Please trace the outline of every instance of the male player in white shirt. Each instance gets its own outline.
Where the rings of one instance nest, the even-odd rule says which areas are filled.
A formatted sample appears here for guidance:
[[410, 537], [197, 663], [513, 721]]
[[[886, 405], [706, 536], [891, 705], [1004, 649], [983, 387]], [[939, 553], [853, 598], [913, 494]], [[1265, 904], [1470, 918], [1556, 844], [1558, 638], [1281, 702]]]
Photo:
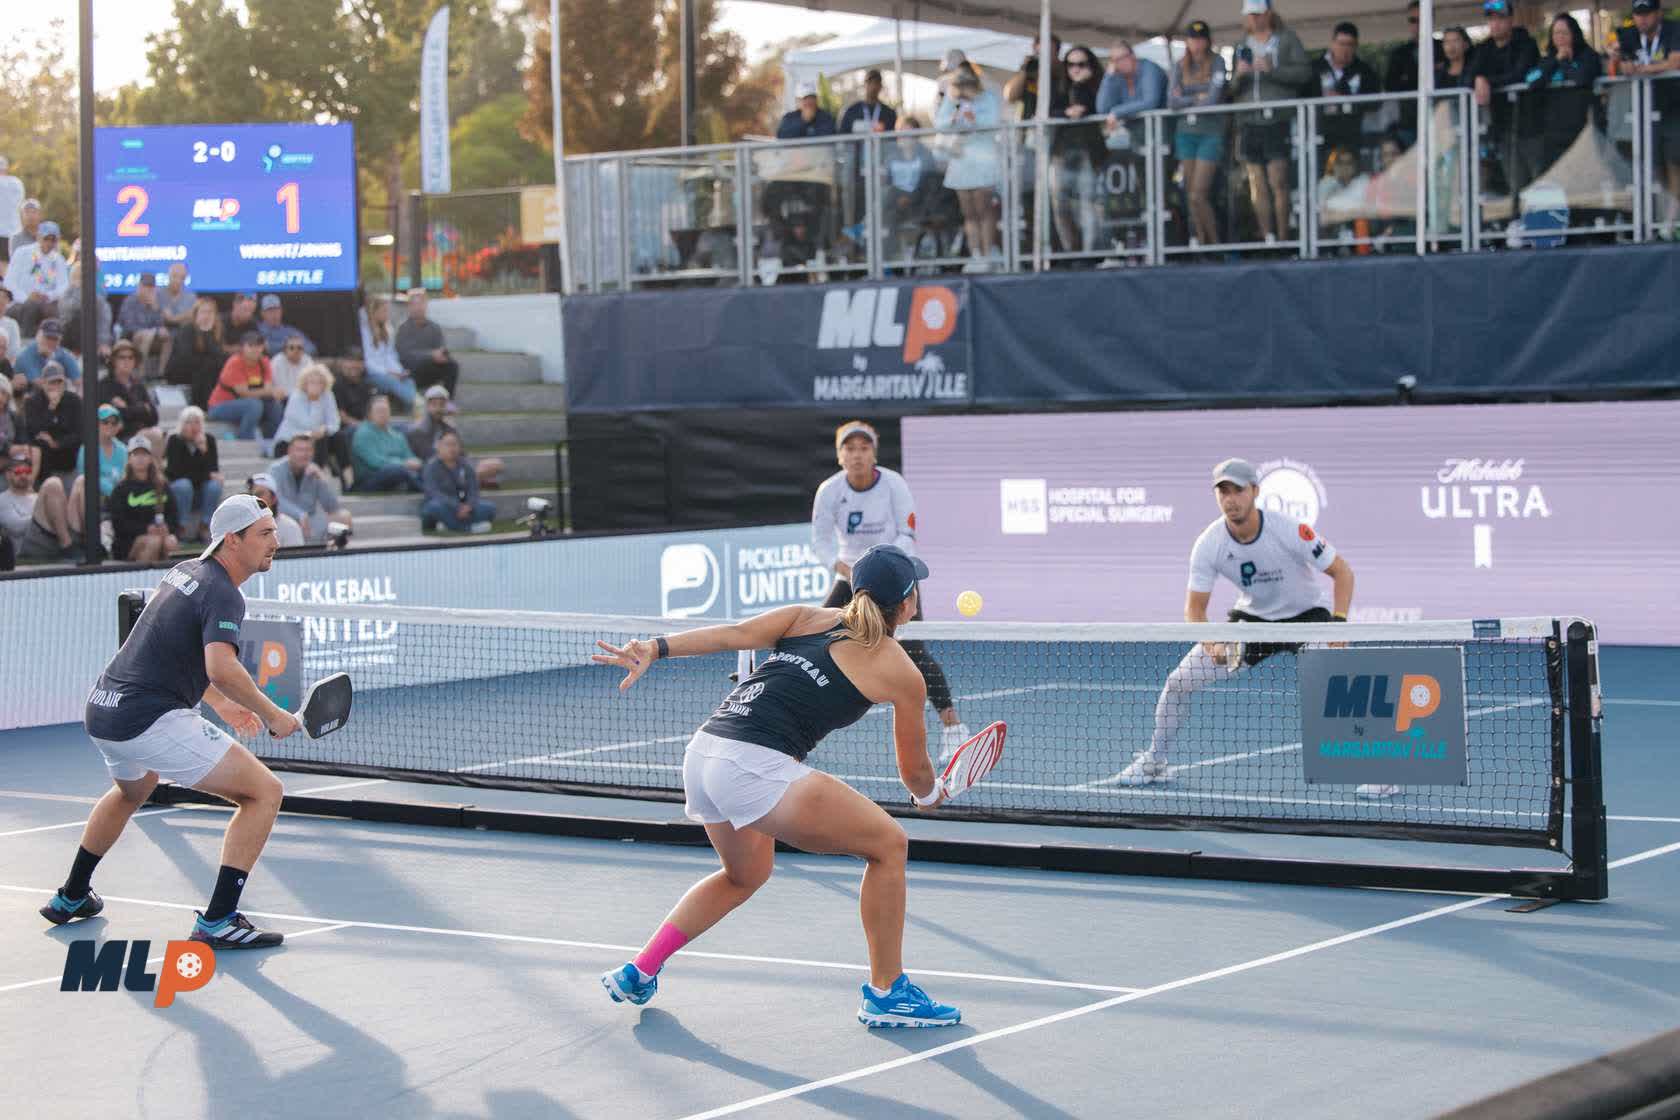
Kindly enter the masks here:
[[[891, 544], [915, 556], [915, 518], [913, 497], [901, 474], [877, 465], [878, 436], [873, 426], [856, 419], [842, 424], [836, 431], [836, 454], [841, 470], [819, 485], [812, 508], [812, 547], [823, 564], [837, 576], [823, 607], [844, 607], [852, 598], [851, 564], [873, 545]], [[945, 761], [969, 736], [968, 728], [959, 720], [942, 667], [927, 652], [923, 642], [903, 638], [900, 643], [926, 680], [929, 701], [942, 722], [940, 762]]]
[[[1252, 463], [1230, 458], [1216, 466], [1212, 478], [1221, 515], [1200, 534], [1192, 549], [1184, 615], [1188, 622], [1207, 622], [1207, 607], [1218, 576], [1238, 586], [1241, 594], [1228, 617], [1231, 622], [1345, 622], [1354, 591], [1354, 574], [1348, 562], [1310, 526], [1284, 514], [1259, 508], [1259, 475]], [[1279, 652], [1293, 652], [1299, 647], [1286, 643], [1244, 643], [1239, 652], [1219, 642], [1204, 642], [1191, 649], [1168, 677], [1155, 708], [1155, 725], [1150, 746], [1110, 781], [1127, 787], [1170, 782], [1174, 773], [1167, 760], [1194, 693], [1223, 677], [1222, 667], [1251, 667]], [[1366, 785], [1358, 787], [1360, 796], [1392, 796], [1398, 787]], [[1321, 575], [1330, 577], [1333, 606], [1326, 607]]]

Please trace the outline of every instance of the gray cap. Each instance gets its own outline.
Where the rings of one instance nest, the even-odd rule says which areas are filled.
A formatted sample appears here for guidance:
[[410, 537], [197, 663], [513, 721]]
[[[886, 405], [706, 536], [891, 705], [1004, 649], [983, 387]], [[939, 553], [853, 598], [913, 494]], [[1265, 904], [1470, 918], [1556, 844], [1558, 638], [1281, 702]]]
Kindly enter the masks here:
[[1216, 487], [1219, 483], [1228, 481], [1244, 488], [1257, 485], [1260, 480], [1256, 468], [1246, 460], [1238, 458], [1231, 458], [1220, 463], [1213, 469], [1213, 483]]
[[268, 510], [251, 494], [232, 495], [223, 500], [212, 516], [210, 524], [211, 539], [208, 546], [201, 554], [200, 559], [205, 559], [211, 556], [229, 533], [244, 531], [268, 514]]
[[449, 393], [447, 388], [440, 384], [435, 384], [428, 387], [423, 394], [425, 399], [429, 399], [440, 398], [445, 400], [449, 400]]

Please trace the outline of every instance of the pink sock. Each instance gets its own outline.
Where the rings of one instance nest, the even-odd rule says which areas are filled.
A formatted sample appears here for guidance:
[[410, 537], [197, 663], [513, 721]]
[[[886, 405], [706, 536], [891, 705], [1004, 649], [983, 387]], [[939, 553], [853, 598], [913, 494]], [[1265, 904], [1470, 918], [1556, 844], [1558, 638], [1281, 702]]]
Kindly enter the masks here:
[[645, 975], [651, 976], [657, 973], [668, 958], [680, 949], [690, 938], [670, 922], [664, 922], [639, 955], [632, 962]]

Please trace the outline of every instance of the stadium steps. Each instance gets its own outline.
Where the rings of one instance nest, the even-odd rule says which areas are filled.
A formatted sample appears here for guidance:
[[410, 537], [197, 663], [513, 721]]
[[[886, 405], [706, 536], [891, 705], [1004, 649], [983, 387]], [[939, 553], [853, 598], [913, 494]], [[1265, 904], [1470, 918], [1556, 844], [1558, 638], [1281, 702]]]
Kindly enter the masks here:
[[[493, 456], [505, 461], [500, 490], [485, 490], [482, 495], [496, 505], [498, 520], [524, 517], [528, 497], [556, 500], [557, 482], [554, 445], [566, 436], [565, 386], [542, 382], [538, 359], [530, 355], [479, 350], [471, 329], [451, 327], [445, 329], [446, 343], [462, 366], [456, 397], [461, 413], [454, 419], [474, 460]], [[355, 518], [355, 544], [384, 544], [486, 539], [463, 534], [421, 535], [419, 524], [419, 496], [398, 494], [370, 495], [346, 494], [343, 499]], [[275, 461], [260, 451], [256, 441], [233, 440], [229, 426], [212, 423], [209, 428], [218, 438], [222, 470], [229, 493], [242, 492], [246, 479]], [[162, 417], [165, 428], [174, 426], [175, 408]]]

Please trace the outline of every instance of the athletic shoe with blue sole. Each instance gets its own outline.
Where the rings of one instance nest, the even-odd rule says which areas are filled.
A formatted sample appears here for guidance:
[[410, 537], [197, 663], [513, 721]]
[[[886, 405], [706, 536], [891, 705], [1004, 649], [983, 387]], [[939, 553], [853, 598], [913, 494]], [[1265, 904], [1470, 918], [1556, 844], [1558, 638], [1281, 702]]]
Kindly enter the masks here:
[[952, 1026], [961, 1022], [961, 1012], [957, 1007], [936, 1003], [902, 973], [886, 994], [878, 996], [867, 983], [862, 986], [862, 1000], [858, 1014], [858, 1021], [871, 1028], [920, 1028]]
[[49, 903], [39, 909], [40, 914], [55, 925], [61, 925], [74, 920], [90, 918], [101, 912], [103, 908], [103, 900], [91, 890], [82, 899], [73, 901], [65, 897], [62, 892], [58, 892]]
[[614, 1002], [628, 1002], [634, 1005], [645, 1005], [656, 994], [658, 986], [657, 974], [643, 979], [643, 975], [633, 962], [628, 962], [620, 968], [603, 973], [599, 980]]

